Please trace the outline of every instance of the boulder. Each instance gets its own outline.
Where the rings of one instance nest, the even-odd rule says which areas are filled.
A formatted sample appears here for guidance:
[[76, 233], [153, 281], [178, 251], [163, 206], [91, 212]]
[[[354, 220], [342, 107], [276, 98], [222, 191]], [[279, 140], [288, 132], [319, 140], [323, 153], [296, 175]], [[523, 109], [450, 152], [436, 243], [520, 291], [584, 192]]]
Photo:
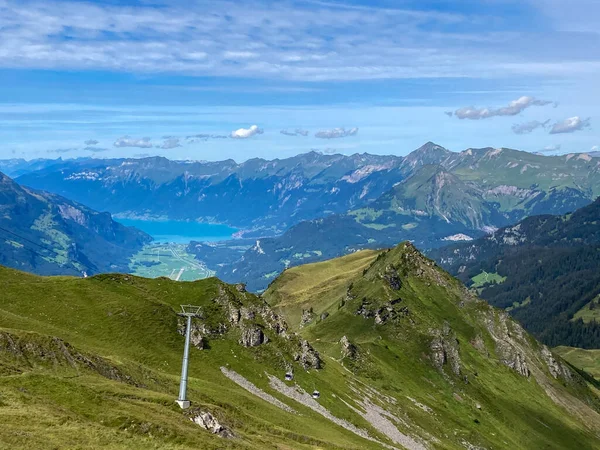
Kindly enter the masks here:
[[241, 337], [240, 338], [239, 343], [245, 347], [253, 347], [258, 346], [264, 343], [268, 342], [268, 338], [264, 334], [262, 330], [257, 326], [251, 326], [242, 329]]
[[224, 438], [231, 438], [235, 437], [232, 431], [218, 422], [218, 420], [207, 411], [196, 411], [190, 416], [190, 420], [210, 432]]
[[302, 316], [300, 326], [303, 327], [310, 323], [314, 318], [314, 313], [312, 308], [306, 310], [302, 310]]
[[321, 369], [322, 363], [319, 353], [305, 340], [301, 340], [300, 343], [300, 351], [294, 355], [294, 360], [300, 363], [301, 366], [306, 370], [311, 368], [316, 369]]
[[341, 351], [341, 352], [343, 358], [349, 357], [348, 358], [352, 359], [356, 358], [357, 350], [356, 346], [349, 341], [347, 337], [348, 336], [344, 336], [340, 339]]
[[460, 375], [461, 371], [461, 360], [458, 348], [459, 348], [459, 342], [456, 337], [449, 324], [445, 322], [442, 330], [433, 330], [434, 337], [430, 345], [431, 354], [430, 355], [433, 365], [439, 370], [443, 370], [444, 365], [448, 364], [455, 375]]

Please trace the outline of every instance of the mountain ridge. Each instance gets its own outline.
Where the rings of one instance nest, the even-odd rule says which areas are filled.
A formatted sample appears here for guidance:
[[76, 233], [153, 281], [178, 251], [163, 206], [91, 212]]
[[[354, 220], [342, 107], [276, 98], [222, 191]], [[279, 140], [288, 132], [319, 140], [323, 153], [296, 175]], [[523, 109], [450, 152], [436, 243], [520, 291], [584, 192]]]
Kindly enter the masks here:
[[[456, 244], [430, 252], [431, 257], [464, 282], [478, 289], [483, 297], [495, 306], [510, 309], [512, 314], [540, 339], [553, 346], [560, 345], [581, 346], [585, 348], [597, 348], [600, 344], [600, 324], [593, 321], [587, 323], [574, 317], [576, 313], [589, 305], [600, 292], [600, 278], [597, 272], [600, 247], [600, 197], [591, 204], [566, 215], [559, 216], [547, 215], [529, 217], [518, 223], [501, 229], [490, 235], [468, 243]], [[483, 275], [484, 279], [475, 283]]]

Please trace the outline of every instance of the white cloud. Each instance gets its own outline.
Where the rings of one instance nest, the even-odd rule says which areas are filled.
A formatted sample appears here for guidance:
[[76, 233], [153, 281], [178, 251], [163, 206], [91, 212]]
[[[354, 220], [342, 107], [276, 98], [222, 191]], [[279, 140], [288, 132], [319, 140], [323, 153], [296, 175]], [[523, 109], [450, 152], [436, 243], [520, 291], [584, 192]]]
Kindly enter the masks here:
[[478, 108], [471, 106], [461, 108], [455, 111], [454, 115], [460, 119], [466, 119], [477, 120], [489, 118], [496, 116], [515, 116], [531, 106], [544, 106], [552, 103], [551, 101], [539, 100], [533, 97], [527, 96], [523, 96], [518, 99], [510, 102], [508, 106], [497, 108]]
[[551, 120], [548, 120], [544, 122], [532, 121], [520, 124], [516, 124], [512, 126], [512, 131], [516, 134], [526, 134], [530, 133], [536, 129], [542, 127], [540, 128], [545, 128]]
[[596, 145], [595, 145], [593, 146], [592, 147], [590, 151], [592, 152], [595, 152], [600, 151], [600, 146]]
[[139, 139], [135, 139], [128, 136], [122, 136], [115, 141], [113, 145], [116, 147], [127, 147], [148, 148], [152, 148], [153, 144], [150, 142], [150, 138], [146, 137]]
[[308, 130], [298, 129], [293, 130], [295, 131], [290, 131], [286, 130], [281, 130], [280, 133], [287, 136], [304, 136], [304, 137], [308, 136], [309, 132]]
[[241, 128], [231, 132], [230, 137], [236, 139], [246, 139], [258, 134], [262, 134], [264, 131], [256, 125], [253, 125], [249, 128]]
[[163, 149], [171, 149], [179, 147], [181, 147], [180, 140], [179, 138], [175, 137], [164, 137], [164, 141], [162, 145], [156, 147]]
[[555, 123], [550, 130], [550, 134], [571, 133], [581, 130], [590, 126], [590, 118], [582, 119], [578, 116], [573, 116], [575, 117], [568, 118], [562, 121]]
[[315, 133], [315, 137], [325, 139], [341, 138], [349, 136], [355, 136], [358, 132], [358, 128], [354, 127], [355, 128], [344, 129], [346, 128], [336, 128], [327, 130], [323, 130]]

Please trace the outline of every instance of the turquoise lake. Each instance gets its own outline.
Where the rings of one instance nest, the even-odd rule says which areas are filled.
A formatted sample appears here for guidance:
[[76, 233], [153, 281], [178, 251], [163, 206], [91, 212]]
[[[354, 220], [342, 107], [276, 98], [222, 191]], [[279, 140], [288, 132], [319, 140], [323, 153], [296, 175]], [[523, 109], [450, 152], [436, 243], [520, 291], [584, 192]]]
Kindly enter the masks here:
[[115, 220], [124, 225], [135, 227], [149, 234], [158, 242], [187, 243], [191, 241], [218, 241], [231, 239], [233, 234], [239, 230], [220, 224], [211, 224], [195, 222], [165, 220], [167, 221], [151, 220], [129, 219], [121, 219], [115, 218]]

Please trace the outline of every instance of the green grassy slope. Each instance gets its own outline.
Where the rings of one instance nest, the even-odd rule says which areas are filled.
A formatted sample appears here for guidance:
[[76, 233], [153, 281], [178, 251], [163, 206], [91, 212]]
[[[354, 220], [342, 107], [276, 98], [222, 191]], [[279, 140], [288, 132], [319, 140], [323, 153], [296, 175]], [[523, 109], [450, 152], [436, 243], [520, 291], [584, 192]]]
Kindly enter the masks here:
[[[338, 299], [344, 295], [348, 284], [373, 262], [379, 252], [371, 250], [364, 250], [320, 263], [314, 263], [292, 268], [287, 270], [273, 282], [269, 289], [263, 296], [268, 303], [276, 306], [276, 310], [283, 313], [292, 329], [296, 329], [300, 323], [303, 310], [307, 310], [312, 307], [314, 314], [319, 316], [324, 313], [330, 313], [338, 307]], [[331, 301], [314, 304], [314, 298], [322, 294]]]
[[563, 346], [559, 346], [554, 349], [557, 353], [572, 365], [587, 372], [593, 376], [598, 380], [600, 380], [600, 349], [590, 350]]
[[[225, 297], [232, 304], [239, 302], [249, 308], [263, 304], [260, 299], [223, 284], [214, 278], [192, 283], [158, 279], [143, 279], [127, 275], [103, 275], [86, 279], [62, 277], [43, 278], [2, 268], [0, 272], [0, 284], [3, 294], [0, 304], [0, 332], [9, 337], [0, 340], [0, 447], [23, 448], [32, 445], [36, 448], [95, 447], [106, 445], [111, 448], [263, 448], [269, 443], [280, 444], [282, 448], [338, 447], [343, 448], [378, 448], [363, 439], [345, 430], [322, 421], [320, 416], [295, 405], [303, 417], [287, 414], [242, 389], [222, 375], [219, 367], [228, 366], [263, 388], [267, 387], [265, 371], [282, 377], [287, 363], [294, 361], [287, 348], [292, 344], [271, 332], [269, 344], [247, 349], [238, 344], [239, 330], [232, 327], [227, 334], [211, 336], [206, 350], [192, 349], [189, 396], [195, 407], [206, 409], [235, 431], [238, 439], [226, 441], [203, 430], [189, 420], [173, 401], [177, 397], [183, 340], [177, 332], [176, 310], [180, 304], [193, 303], [203, 306], [207, 327], [214, 329], [226, 321], [227, 310], [213, 300]], [[58, 358], [62, 352], [51, 347], [55, 336], [90, 358], [101, 358], [111, 368], [106, 376], [79, 363], [73, 365]], [[111, 370], [122, 375], [110, 376]]]
[[[289, 320], [289, 327], [258, 297], [212, 278], [189, 283], [111, 274], [84, 279], [64, 277], [43, 278], [0, 267], [0, 448], [194, 448], [363, 449], [388, 447], [418, 449], [511, 448], [592, 448], [600, 445], [599, 400], [582, 377], [544, 349], [511, 320], [468, 293], [463, 286], [418, 253], [411, 245], [402, 245], [390, 251], [357, 253], [345, 258], [290, 270], [273, 283], [264, 297]], [[192, 303], [202, 306], [202, 319], [196, 320], [196, 332], [203, 335], [204, 349], [191, 348], [189, 395], [193, 411], [181, 411], [174, 403], [177, 394], [183, 342], [176, 313], [179, 304]], [[233, 439], [224, 439], [203, 429], [188, 419], [197, 410], [208, 411], [236, 435]], [[286, 405], [287, 411], [249, 392], [224, 375], [222, 367], [235, 371], [268, 395]], [[258, 330], [269, 340], [253, 348], [240, 345], [248, 330]], [[326, 318], [316, 316], [300, 328], [297, 307], [330, 312]], [[320, 352], [320, 370], [304, 362], [309, 344]], [[322, 394], [316, 401], [302, 394], [316, 389]], [[293, 369], [294, 380], [283, 385], [282, 376]], [[350, 343], [339, 345], [343, 335]]]
[[[549, 372], [549, 363], [553, 361], [566, 369], [567, 365], [552, 356], [510, 319], [469, 294], [459, 283], [422, 256], [411, 245], [403, 245], [387, 253], [382, 253], [364, 275], [346, 281], [344, 295], [334, 283], [311, 299], [314, 311], [335, 301], [338, 310], [323, 320], [317, 319], [300, 330], [301, 334], [313, 342], [318, 350], [342, 364], [353, 374], [368, 382], [369, 386], [394, 397], [407, 418], [428, 430], [445, 430], [445, 439], [467, 442], [487, 448], [589, 448], [600, 445], [596, 437], [598, 422], [598, 399], [584, 381], [574, 376], [568, 383], [560, 374], [556, 380]], [[444, 328], [448, 329], [444, 352], [446, 361], [441, 370], [432, 368], [432, 344], [436, 336], [444, 336]], [[529, 377], [520, 375], [502, 363], [514, 358], [518, 352], [528, 362]], [[311, 275], [299, 267], [289, 279], [296, 286], [311, 285]], [[343, 356], [339, 342], [344, 335], [356, 348], [354, 357]], [[392, 276], [395, 271], [402, 285], [398, 291], [381, 279]], [[452, 347], [455, 341], [460, 360], [458, 372], [453, 371]], [[274, 305], [284, 313], [296, 306], [281, 302]], [[278, 299], [269, 289], [264, 295], [271, 303]], [[413, 407], [417, 403], [432, 409], [430, 413]], [[280, 284], [273, 284], [275, 290], [286, 289]], [[573, 400], [573, 392], [585, 401]], [[278, 281], [284, 285], [286, 273]], [[575, 415], [569, 418], [565, 408]], [[560, 406], [550, 398], [559, 399]]]

